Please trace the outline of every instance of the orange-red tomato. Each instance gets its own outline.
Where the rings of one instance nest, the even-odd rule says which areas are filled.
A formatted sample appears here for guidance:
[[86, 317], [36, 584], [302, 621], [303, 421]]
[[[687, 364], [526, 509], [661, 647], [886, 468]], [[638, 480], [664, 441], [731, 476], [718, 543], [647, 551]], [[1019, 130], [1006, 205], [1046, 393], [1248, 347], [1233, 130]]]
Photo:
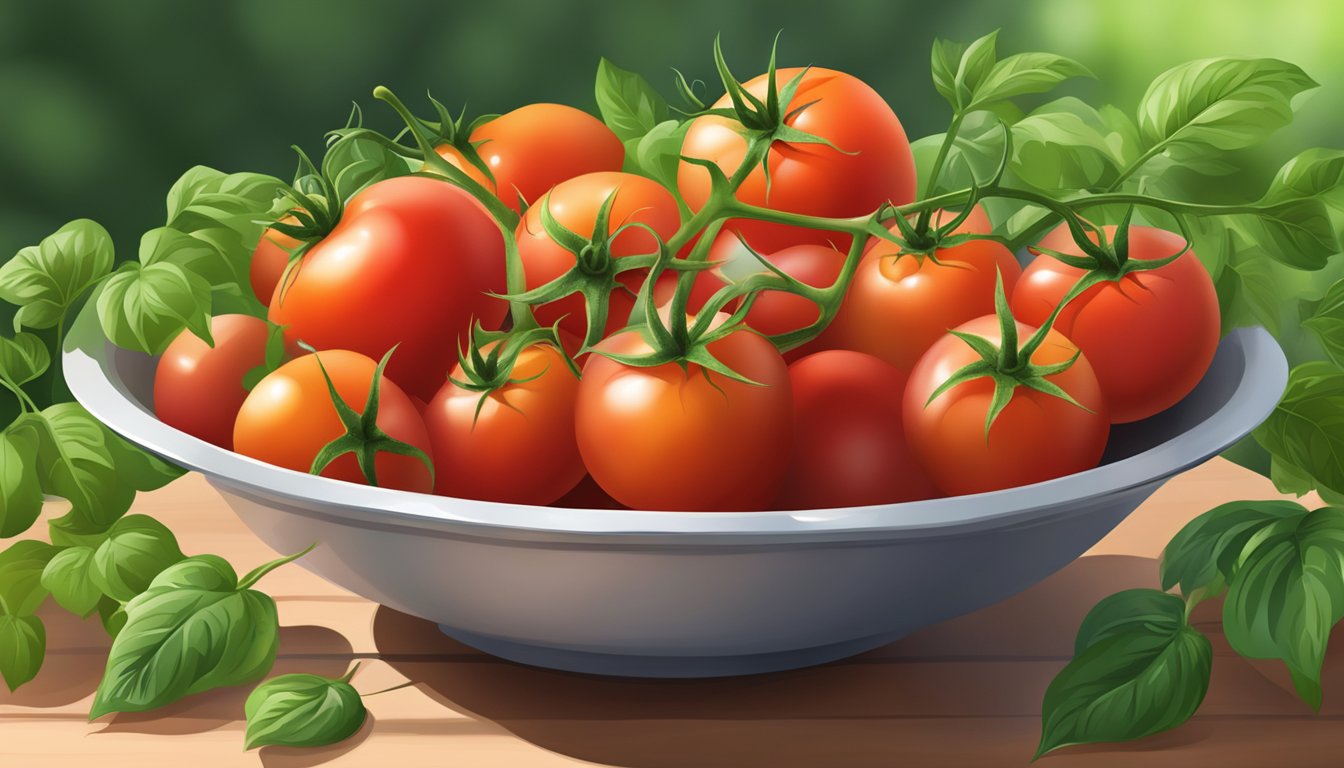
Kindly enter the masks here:
[[[1123, 423], [1147, 418], [1175, 404], [1193, 390], [1212, 362], [1220, 334], [1220, 309], [1213, 281], [1193, 251], [1188, 251], [1174, 261], [1156, 270], [1131, 272], [1119, 280], [1099, 284], [1078, 297], [1062, 311], [1053, 326], [1078, 344], [1094, 367], [1114, 423]], [[1085, 272], [1042, 254], [1029, 265], [1012, 296], [1014, 314], [1024, 322], [1041, 324]], [[1129, 257], [1136, 259], [1162, 259], [1180, 252], [1185, 242], [1179, 235], [1151, 227], [1131, 226], [1129, 232]], [[1061, 252], [1082, 255], [1067, 229], [1061, 226], [1041, 241], [1042, 246]], [[1114, 240], [1115, 226], [1103, 227], [1109, 240]]]
[[[757, 297], [747, 315], [746, 324], [763, 335], [779, 335], [806, 327], [817, 320], [819, 312], [817, 305], [805, 298], [786, 291], [763, 291]], [[817, 287], [828, 287], [840, 276], [846, 255], [828, 246], [805, 244], [790, 247], [765, 256], [773, 265], [803, 283]], [[785, 353], [785, 360], [789, 362], [799, 359], [821, 348], [817, 339]], [[709, 296], [702, 288], [700, 303]], [[717, 275], [719, 285], [725, 282], [721, 276]], [[702, 279], [697, 288], [706, 282]]]
[[[853, 76], [833, 70], [815, 67], [808, 69], [784, 113], [800, 110], [784, 121], [791, 127], [827, 139], [833, 146], [815, 143], [774, 143], [767, 158], [770, 179], [760, 167], [754, 169], [736, 193], [740, 201], [783, 211], [829, 217], [853, 217], [869, 214], [887, 201], [899, 205], [913, 201], [915, 193], [915, 168], [906, 133], [890, 107], [872, 88]], [[714, 115], [695, 118], [682, 144], [682, 155], [712, 161], [730, 176], [739, 168], [748, 146], [740, 125], [736, 120]], [[847, 245], [834, 232], [801, 229], [767, 222], [736, 220], [725, 226], [724, 235], [739, 231], [759, 253], [773, 253], [788, 246], [803, 243]], [[679, 167], [678, 188], [692, 210], [702, 209], [710, 195], [710, 172], [701, 166], [684, 162]], [[764, 101], [769, 80], [764, 74], [744, 84], [748, 92]], [[785, 68], [777, 71], [777, 82], [781, 88], [803, 69]], [[717, 108], [732, 107], [727, 94], [713, 105]]]
[[[250, 266], [250, 284], [255, 294], [262, 304], [269, 306], [278, 284], [290, 259], [290, 252], [299, 245], [299, 241], [268, 227], [264, 232], [254, 251]], [[283, 223], [294, 224], [298, 221], [292, 216], [286, 216], [279, 220]]]
[[[243, 402], [234, 426], [233, 445], [238, 453], [296, 471], [307, 472], [323, 447], [345, 433], [315, 356], [310, 353], [284, 364], [261, 380]], [[407, 394], [385, 376], [381, 379], [377, 426], [390, 436], [415, 447], [432, 457], [431, 445], [424, 423]], [[377, 365], [372, 358], [347, 350], [326, 350], [318, 354], [341, 398], [358, 413], [362, 414]], [[433, 488], [430, 470], [416, 457], [382, 452], [374, 458], [376, 472], [380, 487], [428, 493]], [[366, 482], [353, 454], [345, 454], [323, 469], [321, 476], [362, 484]]]
[[[964, 341], [948, 333], [935, 342], [911, 371], [904, 398], [904, 424], [910, 447], [940, 491], [949, 495], [980, 493], [1039, 482], [1092, 468], [1100, 461], [1109, 432], [1108, 410], [1093, 370], [1085, 354], [1065, 371], [1047, 377], [1084, 407], [1024, 386], [1018, 387], [986, 436], [985, 423], [995, 387], [988, 377], [957, 384], [928, 403], [931, 394], [963, 366], [981, 359]], [[1052, 331], [1030, 359], [1036, 365], [1050, 365], [1071, 359], [1078, 347], [1057, 331]], [[981, 336], [997, 346], [1000, 342], [998, 319], [987, 315], [964, 324], [956, 330]], [[1018, 322], [1019, 339], [1025, 340], [1037, 329]]]
[[[890, 241], [878, 240], [864, 256], [854, 276], [844, 303], [819, 345], [852, 350], [874, 355], [907, 372], [927, 349], [951, 328], [993, 311], [996, 274], [1002, 274], [1005, 290], [1010, 293], [1022, 270], [1011, 252], [1003, 245], [989, 240], [976, 240], [937, 250], [933, 258], [909, 254]], [[957, 233], [988, 233], [988, 219], [973, 213], [958, 229]]]
[[[523, 216], [516, 233], [519, 256], [523, 265], [528, 289], [539, 287], [563, 275], [576, 265], [576, 256], [558, 244], [545, 232], [540, 215], [543, 206], [548, 206], [551, 216], [568, 230], [586, 238], [592, 235], [600, 209], [608, 197], [615, 194], [608, 230], [608, 235], [627, 223], [640, 222], [649, 226], [665, 240], [675, 234], [681, 222], [675, 198], [657, 182], [629, 173], [607, 172], [586, 174], [558, 184]], [[543, 325], [551, 325], [558, 321], [564, 331], [579, 339], [585, 338], [587, 324], [583, 300], [576, 294], [534, 308], [536, 319]], [[611, 294], [604, 336], [626, 326], [635, 296], [646, 274], [644, 270], [632, 270], [621, 275], [623, 286]], [[610, 254], [616, 258], [657, 252], [657, 242], [647, 230], [632, 226], [611, 241]]]
[[557, 183], [588, 173], [621, 170], [624, 158], [624, 146], [617, 136], [598, 119], [581, 110], [564, 105], [543, 103], [523, 106], [484, 123], [472, 132], [470, 140], [494, 177], [493, 183], [474, 165], [465, 161], [458, 150], [450, 145], [442, 145], [435, 149], [443, 158], [494, 193], [506, 205], [516, 211], [520, 210], [519, 197], [530, 205]]
[[[787, 461], [790, 444], [792, 402], [786, 364], [771, 343], [750, 331], [738, 330], [709, 345], [708, 350], [725, 365], [759, 385], [745, 384], [689, 363], [685, 370], [673, 363], [644, 368], [625, 365], [595, 352], [585, 364], [576, 407], [577, 436], [580, 452], [592, 478], [615, 500], [634, 509], [688, 511], [730, 511], [763, 509], [774, 499]], [[648, 353], [650, 347], [638, 331], [616, 334], [600, 343], [598, 350], [628, 355]]]
[[388, 376], [412, 394], [427, 400], [434, 395], [457, 360], [458, 341], [475, 319], [487, 327], [498, 327], [508, 304], [486, 293], [505, 291], [504, 238], [497, 225], [474, 198], [458, 187], [438, 179], [408, 176], [377, 182], [352, 197], [334, 229], [306, 252], [283, 293], [278, 288], [269, 310], [270, 321], [285, 327], [287, 342], [301, 340], [318, 349], [350, 349], [377, 359], [394, 346], [398, 349], [388, 365]]
[[[579, 382], [556, 349], [547, 345], [533, 345], [520, 353], [510, 378], [519, 382], [506, 385], [484, 397], [448, 381], [426, 408], [426, 423], [434, 450], [436, 466], [435, 493], [449, 496], [536, 505], [552, 503], [573, 489], [586, 474], [575, 440], [575, 403]], [[451, 378], [466, 380], [460, 365]]]
[[186, 329], [171, 342], [161, 357], [155, 372], [154, 397], [155, 415], [166, 424], [225, 449], [232, 449], [235, 417], [248, 393], [242, 384], [246, 374], [264, 364], [268, 333], [265, 321], [246, 315], [229, 314], [212, 317], [210, 328], [214, 343], [213, 348]]
[[794, 509], [827, 508], [901, 502], [930, 498], [938, 494], [907, 445], [902, 419], [905, 376], [898, 369], [872, 356], [845, 350], [828, 350], [804, 357], [790, 365], [789, 372], [794, 402], [793, 454], [780, 497], [780, 507]]

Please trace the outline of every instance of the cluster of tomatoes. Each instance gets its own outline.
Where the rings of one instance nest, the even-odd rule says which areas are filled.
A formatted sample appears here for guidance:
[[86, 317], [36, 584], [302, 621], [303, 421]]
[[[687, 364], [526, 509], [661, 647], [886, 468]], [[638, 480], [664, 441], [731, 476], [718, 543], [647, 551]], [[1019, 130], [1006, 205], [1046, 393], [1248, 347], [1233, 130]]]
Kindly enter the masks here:
[[[686, 133], [675, 190], [622, 170], [625, 146], [602, 122], [575, 108], [538, 103], [495, 118], [471, 132], [476, 159], [447, 143], [437, 153], [522, 217], [510, 233], [463, 187], [425, 173], [378, 181], [346, 200], [328, 230], [304, 243], [268, 230], [253, 256], [252, 282], [269, 318], [225, 314], [212, 320], [213, 347], [185, 331], [160, 359], [154, 405], [161, 420], [212, 443], [282, 467], [406, 490], [504, 502], [698, 511], [818, 508], [894, 502], [986, 491], [1041, 481], [1097, 465], [1112, 423], [1147, 419], [1191, 391], [1211, 361], [1220, 330], [1217, 302], [1209, 275], [1176, 234], [1139, 226], [1093, 232], [1094, 243], [1125, 261], [1162, 260], [1154, 269], [1118, 270], [1059, 307], [1088, 269], [1078, 263], [1087, 253], [1066, 227], [1048, 235], [1026, 270], [1000, 241], [964, 237], [992, 233], [980, 207], [926, 218], [919, 241], [871, 238], [856, 267], [845, 270], [852, 234], [741, 214], [689, 235], [680, 230], [713, 199], [712, 164], [728, 178], [739, 172], [752, 144], [744, 124], [720, 112], [696, 117]], [[915, 199], [915, 169], [906, 133], [888, 104], [866, 84], [841, 72], [813, 68], [777, 72], [779, 81], [797, 80], [780, 122], [789, 127], [733, 191], [742, 205], [806, 217], [850, 220]], [[704, 235], [713, 268], [686, 280], [649, 279], [648, 268], [608, 271], [579, 291], [530, 303], [538, 325], [555, 333], [507, 335], [475, 347], [472, 326], [508, 332], [506, 238], [512, 237], [529, 292], [577, 275], [594, 252], [614, 263], [680, 241], [682, 256]], [[765, 290], [732, 322], [724, 311], [702, 323], [696, 315], [710, 294], [744, 275], [748, 247], [800, 283], [821, 287], [849, 279], [834, 322], [802, 346], [781, 351], [770, 339], [816, 323], [817, 303], [787, 290]], [[743, 86], [764, 104], [771, 81], [762, 75]], [[592, 286], [602, 287], [605, 318], [591, 316]], [[640, 314], [640, 292], [660, 309]]]

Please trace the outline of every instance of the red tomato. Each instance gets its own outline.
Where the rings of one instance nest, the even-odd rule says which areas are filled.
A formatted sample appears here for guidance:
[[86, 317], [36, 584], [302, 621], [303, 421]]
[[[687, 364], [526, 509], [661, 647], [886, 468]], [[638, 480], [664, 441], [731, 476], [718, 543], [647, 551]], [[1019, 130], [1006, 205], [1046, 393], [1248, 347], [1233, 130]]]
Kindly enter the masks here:
[[[250, 284], [255, 294], [263, 305], [269, 305], [277, 286], [290, 259], [290, 252], [299, 245], [299, 241], [268, 227], [264, 232], [254, 251], [250, 266]], [[298, 220], [291, 216], [286, 216], [279, 220], [283, 223], [296, 224]]]
[[[1213, 281], [1193, 251], [1158, 269], [1128, 273], [1118, 281], [1104, 282], [1081, 295], [1062, 311], [1053, 326], [1078, 344], [1094, 367], [1114, 423], [1135, 422], [1165, 410], [1189, 394], [1203, 376], [1212, 361], [1220, 335], [1220, 312]], [[1029, 265], [1011, 298], [1015, 315], [1025, 322], [1042, 323], [1085, 272], [1042, 254]], [[1185, 242], [1179, 235], [1151, 227], [1130, 226], [1129, 253], [1133, 259], [1159, 259], [1179, 253]], [[1061, 226], [1041, 241], [1041, 246], [1065, 253], [1082, 255], [1067, 229]], [[1114, 236], [1115, 226], [1104, 227], [1109, 242]]]
[[552, 506], [575, 509], [597, 509], [602, 510], [625, 509], [621, 504], [613, 499], [594, 481], [590, 475], [585, 475], [578, 485], [566, 495], [554, 502]]
[[[857, 78], [838, 71], [815, 67], [808, 70], [784, 113], [806, 106], [785, 121], [789, 126], [827, 139], [835, 148], [815, 143], [775, 143], [768, 154], [769, 185], [763, 168], [754, 169], [736, 193], [739, 201], [789, 212], [837, 218], [867, 215], [888, 201], [898, 205], [911, 202], [916, 194], [915, 167], [906, 134], [897, 116], [876, 92]], [[720, 116], [696, 117], [683, 142], [682, 155], [715, 162], [729, 177], [739, 168], [748, 146], [738, 121]], [[788, 246], [803, 243], [825, 244], [834, 241], [839, 248], [849, 247], [847, 238], [828, 231], [813, 231], [764, 222], [736, 220], [725, 227], [725, 234], [737, 230], [759, 253], [773, 253]], [[679, 167], [678, 188], [691, 210], [700, 210], [710, 197], [710, 173], [703, 167], [684, 162]], [[769, 80], [764, 74], [744, 84], [748, 92], [764, 101]], [[777, 71], [777, 83], [781, 88], [803, 69], [789, 67]], [[714, 107], [732, 107], [727, 94]]]
[[[977, 240], [937, 250], [933, 259], [908, 253], [890, 241], [877, 240], [860, 262], [841, 309], [820, 343], [823, 347], [849, 349], [874, 355], [908, 372], [924, 352], [949, 329], [980, 316], [993, 313], [996, 274], [1002, 273], [1005, 290], [1010, 294], [1022, 270], [1011, 252], [1003, 245], [989, 240]], [[957, 233], [988, 233], [988, 219], [974, 212], [958, 229]]]
[[[929, 396], [963, 366], [981, 359], [964, 341], [948, 333], [932, 345], [911, 372], [904, 399], [904, 424], [909, 445], [939, 490], [949, 495], [980, 493], [1039, 482], [1092, 468], [1100, 461], [1109, 432], [1109, 419], [1097, 378], [1085, 355], [1064, 372], [1046, 377], [1084, 407], [1021, 385], [985, 435], [985, 422], [995, 386], [989, 378], [980, 378], [952, 387], [930, 403]], [[1067, 361], [1077, 352], [1075, 344], [1053, 329], [1031, 358], [1032, 364], [1048, 365]], [[960, 331], [984, 337], [997, 346], [1000, 342], [997, 317], [987, 315], [958, 327]], [[1036, 329], [1018, 322], [1019, 339], [1026, 340]]]
[[396, 344], [397, 350], [388, 367], [388, 376], [412, 394], [427, 400], [435, 394], [457, 359], [458, 340], [474, 319], [489, 327], [497, 327], [508, 304], [485, 293], [505, 291], [503, 236], [495, 222], [467, 192], [444, 181], [411, 175], [374, 183], [351, 198], [337, 227], [307, 251], [284, 292], [278, 289], [270, 307], [270, 321], [286, 327], [287, 342], [303, 341], [319, 349], [350, 349], [378, 359]]
[[[819, 311], [816, 304], [798, 295], [783, 291], [763, 291], [756, 299], [746, 318], [747, 325], [764, 335], [777, 335], [804, 328], [816, 321]], [[834, 283], [843, 268], [846, 255], [828, 246], [806, 244], [789, 247], [766, 256], [772, 264], [799, 281], [817, 287], [825, 287]], [[815, 340], [785, 353], [785, 361], [791, 362], [819, 349]], [[703, 290], [698, 298], [701, 305], [708, 296], [708, 292]], [[716, 275], [719, 284], [727, 284], [722, 276]]]
[[[528, 289], [539, 287], [561, 276], [575, 266], [577, 258], [546, 235], [539, 212], [547, 205], [553, 218], [567, 229], [585, 238], [592, 235], [600, 209], [609, 196], [616, 195], [611, 212], [609, 233], [630, 222], [641, 222], [648, 225], [665, 240], [675, 234], [681, 223], [675, 197], [655, 181], [633, 174], [608, 172], [583, 175], [558, 184], [523, 216], [516, 233], [519, 255], [523, 265]], [[564, 331], [582, 340], [585, 336], [587, 322], [582, 298], [576, 294], [534, 308], [536, 319], [543, 325], [553, 325], [558, 319]], [[626, 326], [638, 290], [645, 276], [643, 269], [623, 273], [621, 280], [628, 290], [618, 289], [611, 294], [605, 335]], [[610, 251], [614, 258], [657, 252], [657, 242], [647, 230], [631, 227], [612, 240]]]
[[248, 393], [242, 385], [247, 373], [264, 364], [268, 330], [264, 321], [249, 315], [219, 315], [211, 319], [212, 348], [186, 329], [168, 345], [156, 368], [154, 390], [154, 408], [156, 416], [166, 424], [220, 447], [232, 449], [235, 417]]
[[812, 354], [790, 365], [789, 374], [794, 402], [793, 454], [780, 498], [783, 509], [831, 508], [910, 501], [935, 497], [937, 492], [908, 447], [901, 419], [905, 377], [898, 369], [874, 357], [853, 351], [833, 350]]
[[[308, 472], [322, 447], [345, 433], [315, 355], [309, 354], [286, 363], [262, 379], [243, 402], [234, 427], [233, 446], [238, 453], [299, 472]], [[411, 445], [432, 456], [430, 441], [424, 423], [407, 394], [385, 376], [381, 380], [377, 426], [391, 437]], [[318, 353], [340, 397], [357, 412], [362, 414], [378, 363], [365, 355], [345, 350], [326, 350]], [[380, 487], [428, 493], [433, 488], [430, 471], [419, 458], [383, 452], [374, 458], [376, 472]], [[337, 458], [321, 472], [321, 476], [362, 484], [366, 482], [352, 453]]]
[[[436, 460], [436, 494], [484, 500], [539, 505], [552, 503], [574, 488], [586, 473], [576, 445], [574, 408], [579, 381], [555, 348], [538, 344], [521, 351], [510, 378], [521, 381], [507, 385], [488, 395], [477, 413], [482, 394], [459, 387], [449, 380], [426, 409], [426, 421]], [[459, 365], [451, 377], [464, 381], [466, 376]]]
[[475, 129], [469, 138], [494, 176], [494, 184], [474, 165], [465, 161], [458, 150], [450, 145], [442, 145], [435, 150], [447, 161], [496, 194], [504, 204], [516, 211], [520, 211], [519, 196], [530, 205], [552, 187], [565, 180], [588, 173], [620, 170], [624, 160], [624, 146], [617, 136], [598, 119], [581, 110], [558, 104], [530, 104], [493, 119]]
[[[787, 368], [781, 356], [765, 338], [741, 329], [709, 345], [709, 351], [722, 363], [761, 386], [742, 383], [689, 363], [685, 370], [673, 363], [646, 368], [627, 366], [595, 352], [585, 364], [576, 407], [577, 438], [581, 455], [593, 478], [613, 499], [633, 509], [691, 511], [731, 511], [764, 509], [775, 496], [788, 458], [792, 405]], [[603, 341], [597, 350], [621, 354], [644, 354], [651, 348], [638, 331], [619, 333]]]

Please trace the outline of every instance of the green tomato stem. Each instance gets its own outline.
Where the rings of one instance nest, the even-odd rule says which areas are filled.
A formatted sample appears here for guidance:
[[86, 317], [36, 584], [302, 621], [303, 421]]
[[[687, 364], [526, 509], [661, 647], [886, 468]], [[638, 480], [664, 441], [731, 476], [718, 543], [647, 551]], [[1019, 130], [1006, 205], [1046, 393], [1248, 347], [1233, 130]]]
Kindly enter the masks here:
[[954, 115], [935, 158], [925, 190], [926, 195], [933, 194], [943, 166], [951, 147], [954, 143], [965, 115], [963, 112], [957, 111]]

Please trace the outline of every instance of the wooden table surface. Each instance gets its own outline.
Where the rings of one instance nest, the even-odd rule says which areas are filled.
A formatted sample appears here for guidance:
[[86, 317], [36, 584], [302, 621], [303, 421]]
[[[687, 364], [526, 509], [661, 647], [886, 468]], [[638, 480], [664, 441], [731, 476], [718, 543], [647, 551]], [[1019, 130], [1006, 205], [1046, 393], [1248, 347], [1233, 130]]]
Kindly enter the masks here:
[[[1041, 696], [1053, 675], [1068, 661], [1079, 620], [1098, 599], [1119, 589], [1155, 585], [1159, 550], [1183, 523], [1215, 504], [1234, 499], [1280, 497], [1266, 480], [1219, 459], [1172, 480], [1087, 555], [1031, 590], [972, 615], [949, 621], [866, 655], [812, 669], [736, 679], [669, 681], [608, 679], [534, 669], [490, 657], [441, 636], [434, 625], [361, 599], [292, 565], [269, 575], [260, 586], [278, 601], [282, 637], [274, 674], [303, 671], [338, 676], [360, 661], [354, 684], [367, 693], [410, 681], [410, 685], [366, 699], [371, 716], [354, 738], [329, 748], [242, 750], [244, 688], [208, 692], [152, 713], [115, 715], [89, 724], [86, 717], [109, 644], [96, 619], [76, 620], [49, 605], [42, 612], [48, 628], [47, 662], [37, 678], [11, 695], [0, 685], [0, 766], [316, 766], [545, 766], [604, 765], [677, 768], [817, 766], [1025, 766], [1037, 744]], [[1324, 708], [1317, 715], [1293, 696], [1287, 675], [1271, 663], [1239, 660], [1222, 639], [1217, 606], [1203, 606], [1194, 619], [1212, 638], [1216, 658], [1208, 698], [1192, 723], [1133, 745], [1064, 749], [1039, 763], [1048, 768], [1071, 766], [1337, 766], [1344, 758], [1344, 653], [1326, 660]], [[273, 556], [194, 474], [137, 501], [135, 510], [156, 516], [177, 533], [184, 551], [223, 554], [242, 572]]]

